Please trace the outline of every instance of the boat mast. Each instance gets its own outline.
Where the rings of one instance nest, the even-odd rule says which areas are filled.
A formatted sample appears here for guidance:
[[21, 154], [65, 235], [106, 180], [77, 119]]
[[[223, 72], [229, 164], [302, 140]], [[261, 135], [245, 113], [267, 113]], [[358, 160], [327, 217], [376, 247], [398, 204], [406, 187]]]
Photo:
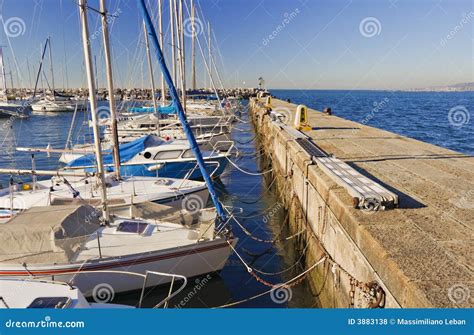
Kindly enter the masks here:
[[[217, 90], [217, 87], [214, 81], [212, 76], [210, 76], [210, 66], [211, 66], [206, 59], [206, 57], [202, 46], [200, 40], [196, 36], [196, 40], [203, 62], [205, 71], [206, 69], [205, 76], [203, 77], [207, 78], [207, 74], [211, 80], [211, 89], [213, 89], [219, 102], [220, 101], [221, 101], [219, 93]], [[188, 7], [186, 1], [185, 3], [188, 15], [190, 15], [190, 11]]]
[[52, 86], [53, 100], [55, 100], [55, 87], [54, 78], [53, 63], [51, 45], [51, 37], [50, 35], [48, 39], [49, 41], [48, 45], [49, 49], [49, 54], [50, 66], [50, 70], [52, 82]]
[[41, 53], [41, 57], [39, 67], [36, 78], [33, 94], [33, 99], [36, 95], [38, 85], [38, 81], [41, 80], [42, 85], [44, 91], [44, 87], [42, 78], [41, 73], [42, 75], [42, 68], [45, 55], [48, 42], [48, 38], [43, 48], [42, 43], [41, 46], [42, 52], [40, 49]]
[[158, 136], [160, 136], [160, 116], [157, 104], [155, 93], [155, 84], [153, 72], [153, 68], [151, 56], [150, 51], [148, 33], [146, 27], [145, 22], [143, 22], [143, 26], [144, 36], [146, 48], [148, 63], [150, 80], [152, 93], [152, 99], [153, 103], [154, 113], [157, 113], [158, 117], [157, 126]]
[[185, 52], [184, 33], [184, 29], [183, 24], [184, 26], [183, 7], [183, 1], [185, 0], [178, 0], [179, 2], [179, 27], [180, 49], [180, 55], [182, 88], [182, 98], [184, 111], [186, 112], [186, 77], [185, 56]]
[[2, 76], [2, 80], [3, 90], [5, 97], [7, 97], [7, 91], [6, 76], [4, 62], [3, 50], [3, 46], [0, 46], [0, 59]]
[[[162, 4], [162, 0], [158, 0], [158, 5], [159, 25], [159, 39], [160, 45], [163, 45], [163, 17]], [[166, 99], [166, 95], [165, 82], [163, 74], [161, 74], [161, 100], [164, 106]]]
[[176, 73], [176, 77], [174, 82], [177, 83], [179, 82], [179, 86], [178, 91], [181, 87], [182, 89], [181, 72], [180, 51], [180, 44], [181, 38], [180, 40], [179, 26], [179, 22], [178, 18], [179, 14], [179, 9], [177, 1], [180, 1], [178, 0], [173, 0], [174, 12], [173, 21], [174, 19], [175, 35], [175, 46], [176, 52], [175, 50]]
[[175, 45], [175, 39], [174, 18], [174, 0], [170, 0], [170, 28], [171, 40], [172, 60], [172, 67], [173, 79], [176, 83], [176, 66]]
[[195, 27], [195, 9], [194, 0], [191, 0], [191, 15], [192, 35], [191, 47], [192, 51], [192, 89], [196, 91], [196, 76], [195, 49], [196, 30]]
[[163, 74], [168, 85], [171, 97], [177, 109], [177, 114], [187, 138], [190, 143], [190, 147], [194, 154], [198, 163], [200, 171], [205, 181], [218, 215], [222, 222], [226, 222], [227, 216], [222, 206], [217, 197], [211, 177], [209, 175], [200, 150], [193, 133], [187, 121], [184, 110], [179, 98], [178, 93], [174, 84], [172, 78], [166, 65], [162, 50], [158, 41], [155, 30], [145, 4], [145, 0], [137, 0], [147, 27], [153, 45], [154, 45], [158, 60]]
[[211, 56], [212, 58], [211, 47], [211, 28], [210, 21], [208, 21], [208, 55], [210, 71], [209, 70], [210, 83], [209, 88], [210, 86], [210, 90], [212, 90], [212, 86], [211, 88], [213, 78], [212, 77]]
[[103, 39], [104, 51], [106, 70], [106, 74], [107, 86], [109, 98], [109, 105], [111, 122], [111, 126], [113, 145], [113, 151], [114, 169], [116, 178], [120, 180], [120, 158], [118, 134], [118, 130], [117, 121], [118, 117], [116, 107], [114, 95], [113, 76], [112, 72], [111, 55], [110, 47], [109, 42], [109, 35], [107, 17], [107, 11], [106, 7], [105, 0], [100, 0], [100, 7], [102, 27], [102, 33]]
[[94, 147], [97, 163], [97, 176], [101, 189], [102, 213], [105, 224], [108, 224], [110, 218], [107, 203], [107, 194], [105, 180], [101, 146], [100, 139], [100, 135], [96, 111], [97, 113], [97, 106], [96, 91], [91, 56], [91, 51], [89, 41], [89, 36], [87, 14], [87, 0], [79, 0], [80, 14], [82, 29], [82, 36], [83, 48], [89, 93], [89, 97], [91, 108], [91, 114], [94, 139]]

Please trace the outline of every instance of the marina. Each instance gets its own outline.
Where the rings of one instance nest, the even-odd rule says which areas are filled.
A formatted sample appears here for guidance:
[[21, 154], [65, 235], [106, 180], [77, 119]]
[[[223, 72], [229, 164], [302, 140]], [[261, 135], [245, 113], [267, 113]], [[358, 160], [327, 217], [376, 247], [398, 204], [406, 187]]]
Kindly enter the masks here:
[[[103, 0], [81, 0], [70, 5], [78, 19], [79, 65], [83, 83], [75, 88], [58, 84], [58, 64], [65, 82], [67, 73], [52, 43], [60, 43], [58, 35], [43, 36], [35, 70], [14, 87], [13, 69], [5, 56], [16, 58], [12, 47], [0, 46], [1, 81], [0, 112], [0, 308], [114, 309], [149, 308], [308, 308], [394, 309], [405, 308], [474, 308], [471, 294], [474, 283], [472, 248], [474, 220], [472, 198], [474, 193], [473, 124], [469, 121], [474, 99], [472, 90], [436, 93], [387, 90], [290, 90], [266, 88], [265, 80], [255, 72], [255, 88], [227, 86], [220, 46], [198, 0], [133, 1], [138, 34], [133, 37], [135, 55], [128, 55], [127, 71], [142, 79], [140, 85], [120, 87], [123, 62], [116, 61], [120, 36], [113, 24], [122, 17], [120, 4]], [[284, 16], [291, 21], [300, 9]]]

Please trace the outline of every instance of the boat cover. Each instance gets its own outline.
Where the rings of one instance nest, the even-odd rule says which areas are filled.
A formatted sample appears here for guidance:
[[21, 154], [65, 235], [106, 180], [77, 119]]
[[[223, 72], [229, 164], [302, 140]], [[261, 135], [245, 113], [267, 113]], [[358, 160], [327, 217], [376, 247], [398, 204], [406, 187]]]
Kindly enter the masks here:
[[[161, 114], [176, 114], [176, 109], [174, 105], [175, 104], [171, 104], [167, 106], [159, 106], [157, 111]], [[133, 107], [129, 109], [129, 112], [138, 113], [153, 113], [154, 111], [154, 107]]]
[[100, 227], [99, 213], [90, 206], [82, 205], [69, 205], [67, 206], [56, 206], [34, 207], [19, 214], [4, 224], [0, 225], [0, 262], [11, 263], [42, 264], [65, 263], [72, 261], [84, 242], [92, 236]]
[[[121, 163], [127, 162], [131, 159], [136, 155], [144, 150], [147, 146], [154, 145], [158, 145], [164, 141], [155, 137], [151, 135], [147, 135], [130, 142], [126, 143], [119, 146], [120, 158]], [[67, 164], [66, 167], [87, 167], [96, 166], [96, 159], [95, 154], [87, 154], [76, 159]], [[103, 151], [103, 161], [104, 165], [113, 165], [113, 157], [112, 150], [111, 149]], [[112, 171], [114, 167], [111, 167], [107, 170]]]

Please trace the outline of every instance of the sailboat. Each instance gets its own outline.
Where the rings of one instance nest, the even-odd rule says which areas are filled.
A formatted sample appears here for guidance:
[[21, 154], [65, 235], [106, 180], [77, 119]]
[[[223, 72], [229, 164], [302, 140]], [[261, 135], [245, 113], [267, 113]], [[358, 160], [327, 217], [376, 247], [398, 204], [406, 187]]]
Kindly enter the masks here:
[[[39, 100], [33, 103], [31, 107], [34, 112], [72, 112], [77, 109], [78, 110], [83, 110], [87, 109], [87, 101], [75, 100], [74, 101], [73, 97], [57, 93], [55, 89], [54, 75], [52, 55], [51, 44], [51, 36], [46, 40], [45, 49], [47, 45], [49, 49], [50, 70], [52, 87], [51, 90], [50, 95], [45, 95]], [[44, 56], [44, 51], [42, 55], [41, 64], [42, 64]], [[41, 72], [41, 66], [40, 69]]]
[[[160, 214], [161, 219], [154, 218], [157, 205], [140, 206], [136, 205], [130, 207], [130, 217], [122, 217], [111, 213], [108, 208], [107, 192], [103, 172], [103, 166], [98, 127], [95, 121], [94, 134], [98, 167], [98, 178], [102, 187], [101, 192], [102, 212], [87, 205], [79, 204], [30, 208], [12, 219], [6, 224], [0, 226], [0, 235], [4, 242], [0, 246], [0, 278], [29, 278], [34, 277], [47, 278], [72, 283], [79, 288], [87, 295], [98, 285], [106, 283], [112, 286], [116, 293], [169, 282], [170, 278], [151, 280], [145, 283], [122, 276], [112, 276], [102, 270], [125, 270], [142, 274], [151, 271], [179, 274], [187, 278], [222, 269], [237, 241], [228, 230], [224, 229], [227, 221], [225, 212], [217, 199], [212, 182], [206, 171], [203, 160], [196, 142], [185, 122], [183, 123], [216, 209], [201, 210], [198, 215], [177, 215], [174, 222]], [[93, 122], [97, 119], [96, 110], [95, 91], [88, 40], [87, 7], [86, 0], [79, 0], [82, 28], [82, 34]], [[139, 1], [148, 29], [153, 38], [158, 55], [162, 55], [151, 21], [144, 2]], [[159, 57], [160, 64], [167, 80], [173, 98], [177, 100], [177, 93], [163, 59]], [[104, 23], [106, 13], [104, 0], [100, 0], [101, 10]], [[182, 107], [178, 101], [178, 114], [185, 121]], [[216, 230], [216, 221], [220, 225]], [[216, 220], [216, 212], [220, 219]]]
[[28, 118], [32, 110], [30, 104], [27, 102], [13, 102], [8, 100], [6, 80], [6, 75], [4, 63], [3, 50], [2, 46], [0, 46], [0, 65], [2, 76], [2, 80], [3, 88], [0, 94], [0, 118]]

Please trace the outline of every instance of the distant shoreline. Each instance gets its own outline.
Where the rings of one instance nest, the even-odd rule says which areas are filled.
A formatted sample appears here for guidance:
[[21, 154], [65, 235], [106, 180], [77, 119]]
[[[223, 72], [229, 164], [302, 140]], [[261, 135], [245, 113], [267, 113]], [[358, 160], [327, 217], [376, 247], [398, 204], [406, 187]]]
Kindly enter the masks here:
[[410, 90], [396, 89], [391, 90], [387, 89], [309, 89], [305, 88], [303, 89], [299, 89], [291, 88], [293, 89], [277, 88], [268, 88], [269, 91], [350, 91], [373, 92], [392, 92], [415, 93], [457, 93], [474, 92], [474, 89], [458, 90], [447, 90], [425, 89], [414, 89]]

